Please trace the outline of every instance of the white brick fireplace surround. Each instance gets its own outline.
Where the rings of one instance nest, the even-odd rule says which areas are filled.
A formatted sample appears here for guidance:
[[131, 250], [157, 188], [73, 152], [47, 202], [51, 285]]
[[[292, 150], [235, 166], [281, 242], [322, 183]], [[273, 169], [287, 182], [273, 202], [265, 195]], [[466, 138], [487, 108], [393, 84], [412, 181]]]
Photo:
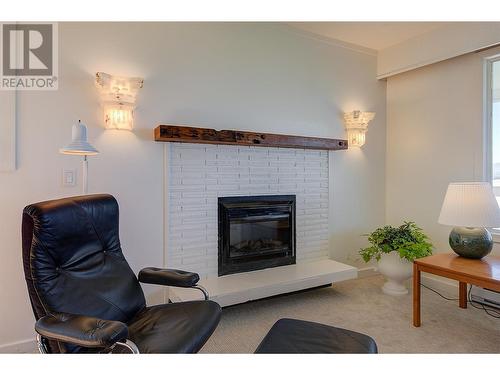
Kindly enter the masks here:
[[[202, 279], [220, 282], [220, 279], [239, 276], [231, 275], [217, 278], [218, 246], [218, 230], [217, 197], [258, 195], [289, 194], [296, 194], [296, 247], [297, 265], [316, 261], [327, 260], [329, 256], [329, 156], [327, 151], [282, 148], [171, 143], [167, 147], [167, 161], [166, 166], [167, 226], [166, 261], [169, 268], [185, 269], [199, 273]], [[330, 260], [330, 262], [343, 266], [342, 271], [349, 271], [351, 276], [355, 269]]]

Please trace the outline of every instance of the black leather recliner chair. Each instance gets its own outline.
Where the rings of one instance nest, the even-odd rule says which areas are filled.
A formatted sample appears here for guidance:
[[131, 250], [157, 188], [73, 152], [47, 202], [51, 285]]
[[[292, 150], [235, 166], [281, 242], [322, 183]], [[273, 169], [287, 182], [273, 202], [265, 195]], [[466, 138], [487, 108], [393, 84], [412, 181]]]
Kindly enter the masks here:
[[[44, 353], [85, 353], [112, 352], [155, 353], [194, 353], [199, 351], [214, 331], [220, 319], [221, 310], [218, 304], [209, 300], [203, 288], [197, 285], [199, 278], [197, 274], [183, 271], [153, 268], [142, 269], [137, 279], [124, 257], [120, 246], [119, 235], [119, 208], [114, 196], [102, 194], [67, 198], [33, 204], [24, 208], [22, 229], [23, 264], [30, 299], [36, 320], [35, 328], [40, 351]], [[146, 307], [144, 295], [139, 282], [160, 285], [197, 288], [204, 292], [206, 300], [165, 304]]]

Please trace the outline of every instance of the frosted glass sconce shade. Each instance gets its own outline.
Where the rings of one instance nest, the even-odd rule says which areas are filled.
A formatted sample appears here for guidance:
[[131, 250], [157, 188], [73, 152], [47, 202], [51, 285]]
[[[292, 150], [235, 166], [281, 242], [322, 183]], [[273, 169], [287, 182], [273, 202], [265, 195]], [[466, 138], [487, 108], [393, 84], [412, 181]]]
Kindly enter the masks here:
[[370, 112], [352, 111], [354, 112], [344, 113], [344, 122], [347, 133], [348, 139], [348, 143], [349, 147], [360, 147], [364, 145], [366, 140], [366, 134], [369, 122], [375, 117], [375, 112]]
[[104, 110], [104, 120], [106, 129], [133, 130], [133, 124], [135, 105], [138, 90], [143, 87], [143, 78], [134, 78], [114, 76], [105, 73], [99, 72], [96, 75], [96, 84], [99, 90]]
[[120, 105], [107, 105], [104, 107], [105, 123], [106, 129], [132, 130], [133, 126], [133, 107], [124, 104]]

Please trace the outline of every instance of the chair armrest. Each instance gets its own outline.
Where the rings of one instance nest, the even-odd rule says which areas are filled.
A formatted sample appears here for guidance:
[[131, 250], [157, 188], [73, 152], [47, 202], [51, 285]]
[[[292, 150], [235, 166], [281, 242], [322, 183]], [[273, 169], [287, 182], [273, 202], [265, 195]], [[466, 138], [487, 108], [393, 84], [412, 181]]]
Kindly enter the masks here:
[[128, 333], [127, 325], [123, 322], [106, 320], [86, 316], [67, 313], [52, 313], [41, 318], [36, 322], [35, 327], [36, 332], [43, 337], [80, 346], [92, 348], [105, 348], [110, 347], [116, 343], [127, 339]]
[[164, 269], [152, 267], [142, 269], [139, 273], [138, 278], [140, 282], [150, 284], [179, 287], [183, 287], [187, 288], [191, 287], [195, 287], [200, 279], [199, 275], [196, 273], [179, 270], [171, 269]]

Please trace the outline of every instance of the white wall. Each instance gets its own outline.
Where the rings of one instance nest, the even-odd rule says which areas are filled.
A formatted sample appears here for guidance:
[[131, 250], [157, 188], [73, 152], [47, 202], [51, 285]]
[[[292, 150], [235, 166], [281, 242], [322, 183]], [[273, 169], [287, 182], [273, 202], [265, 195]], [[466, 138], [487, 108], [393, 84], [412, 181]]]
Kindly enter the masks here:
[[[118, 198], [121, 209], [121, 236], [124, 253], [135, 271], [146, 265], [162, 266], [163, 262], [163, 146], [152, 141], [152, 130], [158, 123], [176, 123], [217, 128], [251, 130], [339, 138], [345, 137], [341, 118], [342, 112], [357, 109], [375, 111], [378, 115], [371, 124], [365, 149], [335, 153], [330, 164], [334, 174], [334, 204], [331, 214], [332, 258], [353, 262], [358, 249], [366, 240], [359, 236], [384, 222], [385, 103], [385, 82], [376, 81], [376, 57], [371, 55], [332, 45], [290, 31], [287, 27], [268, 24], [173, 24], [65, 23], [59, 25], [60, 90], [53, 92], [20, 92], [18, 103], [18, 168], [14, 173], [0, 174], [0, 300], [5, 302], [0, 305], [0, 346], [33, 337], [33, 319], [27, 296], [21, 261], [20, 225], [22, 208], [31, 202], [79, 194], [80, 188], [63, 188], [60, 181], [62, 167], [80, 168], [80, 159], [59, 154], [58, 149], [68, 143], [72, 124], [79, 119], [87, 123], [91, 140], [102, 153], [90, 159], [89, 192], [110, 192]], [[145, 77], [145, 84], [138, 97], [138, 108], [134, 133], [103, 130], [98, 98], [93, 79], [97, 70], [120, 75]], [[155, 300], [153, 294], [157, 289], [148, 289], [149, 300]]]
[[[452, 182], [481, 180], [483, 176], [483, 61], [485, 56], [498, 54], [500, 49], [494, 49], [480, 53], [473, 53], [398, 75], [387, 79], [387, 126], [386, 207], [387, 223], [397, 224], [404, 220], [412, 220], [424, 228], [433, 241], [437, 252], [450, 252], [448, 237], [451, 228], [437, 223], [439, 214], [448, 183]], [[493, 252], [500, 253], [500, 246], [496, 245]]]
[[16, 121], [15, 116], [16, 109], [15, 102], [16, 95], [15, 91], [0, 91], [0, 168], [0, 172], [14, 171], [15, 167], [15, 141], [16, 137], [15, 130], [15, 125]]

